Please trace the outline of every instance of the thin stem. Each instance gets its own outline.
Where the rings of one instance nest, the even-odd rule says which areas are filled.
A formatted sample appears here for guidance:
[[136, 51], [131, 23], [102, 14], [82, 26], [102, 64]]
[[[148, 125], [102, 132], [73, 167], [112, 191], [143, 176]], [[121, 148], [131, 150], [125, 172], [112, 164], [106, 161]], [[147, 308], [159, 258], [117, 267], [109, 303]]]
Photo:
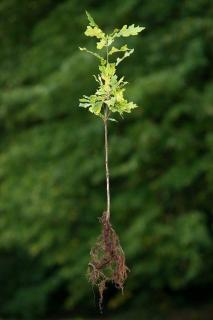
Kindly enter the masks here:
[[[107, 203], [107, 208], [106, 213], [107, 211], [106, 217], [108, 221], [110, 218], [110, 187], [109, 176], [109, 172], [108, 147], [108, 126], [109, 110], [107, 105], [105, 105], [104, 120], [104, 125], [105, 143], [105, 162], [106, 180], [106, 185]], [[107, 39], [106, 52], [106, 54], [107, 66], [109, 62], [108, 46], [108, 41]]]
[[110, 215], [110, 191], [109, 174], [109, 168], [108, 151], [108, 111], [107, 106], [105, 110], [104, 124], [105, 142], [105, 161], [106, 179], [106, 184], [107, 202], [107, 218], [109, 221]]

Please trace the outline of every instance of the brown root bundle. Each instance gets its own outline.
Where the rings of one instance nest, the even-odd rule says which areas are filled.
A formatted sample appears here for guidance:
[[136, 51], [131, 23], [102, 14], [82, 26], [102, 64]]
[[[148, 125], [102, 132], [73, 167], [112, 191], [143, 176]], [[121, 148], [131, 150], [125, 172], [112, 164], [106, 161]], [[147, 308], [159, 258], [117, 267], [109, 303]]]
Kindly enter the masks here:
[[100, 219], [100, 223], [102, 224], [102, 231], [90, 253], [91, 259], [88, 265], [88, 277], [90, 282], [94, 285], [98, 287], [100, 297], [99, 300], [99, 305], [101, 311], [102, 309], [103, 293], [106, 288], [106, 282], [112, 282], [119, 289], [123, 290], [124, 283], [126, 279], [129, 270], [125, 263], [125, 256], [116, 233], [110, 224], [109, 217], [105, 211]]

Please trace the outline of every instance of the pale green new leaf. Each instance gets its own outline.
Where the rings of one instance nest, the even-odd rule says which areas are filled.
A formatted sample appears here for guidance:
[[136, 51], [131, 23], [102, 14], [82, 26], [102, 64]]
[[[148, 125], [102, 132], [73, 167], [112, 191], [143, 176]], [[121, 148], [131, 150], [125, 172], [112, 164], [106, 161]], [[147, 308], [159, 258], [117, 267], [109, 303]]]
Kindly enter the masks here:
[[90, 26], [93, 27], [98, 27], [98, 26], [95, 22], [91, 15], [86, 11], [86, 14], [89, 21]]
[[117, 120], [113, 118], [111, 118], [107, 119], [113, 122], [119, 122]]
[[128, 104], [127, 102], [126, 108], [126, 112], [131, 112], [132, 109], [134, 109], [138, 107], [135, 103], [131, 102], [129, 102]]
[[127, 50], [132, 50], [128, 48], [127, 45], [125, 45], [123, 46], [119, 49], [115, 47], [112, 47], [110, 51], [109, 50], [109, 55], [111, 55], [115, 53], [129, 51]]
[[103, 48], [105, 46], [106, 46], [107, 43], [105, 38], [103, 38], [98, 42], [97, 43], [97, 49], [99, 49], [99, 50]]
[[126, 51], [123, 56], [122, 58], [117, 58], [116, 62], [116, 66], [122, 61], [126, 58], [130, 56], [134, 51], [134, 49], [129, 49], [131, 50]]
[[91, 37], [95, 37], [99, 39], [103, 39], [105, 36], [104, 32], [98, 27], [97, 26], [91, 27], [92, 26], [87, 26], [87, 28], [85, 32], [85, 35]]
[[86, 98], [82, 98], [78, 100], [83, 103], [84, 103], [89, 101], [90, 100]]
[[89, 103], [80, 103], [79, 106], [80, 107], [86, 108], [91, 106], [91, 104]]
[[114, 37], [126, 37], [139, 35], [137, 34], [139, 33], [145, 29], [144, 27], [135, 26], [134, 24], [133, 24], [129, 26], [125, 25], [117, 32], [114, 33]]
[[100, 116], [100, 114], [102, 106], [102, 102], [98, 102], [93, 104], [92, 105], [89, 109], [89, 111], [93, 113], [98, 116]]

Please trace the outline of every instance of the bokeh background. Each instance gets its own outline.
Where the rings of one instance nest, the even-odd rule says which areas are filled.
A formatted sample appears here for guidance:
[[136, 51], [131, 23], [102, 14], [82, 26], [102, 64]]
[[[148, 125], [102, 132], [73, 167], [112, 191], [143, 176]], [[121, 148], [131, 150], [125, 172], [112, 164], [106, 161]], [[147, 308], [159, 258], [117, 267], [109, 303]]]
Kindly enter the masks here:
[[[0, 0], [0, 7], [0, 189], [0, 316], [4, 319], [136, 319], [213, 320], [212, 295], [213, 274], [212, 205], [213, 177], [213, 134], [211, 130], [213, 110], [213, 85], [210, 61], [212, 54], [213, 7], [211, 0], [107, 0], [51, 0]], [[124, 119], [110, 125], [110, 158], [112, 201], [112, 222], [120, 236], [131, 272], [123, 295], [110, 285], [105, 297], [105, 312], [101, 317], [97, 308], [97, 292], [87, 283], [86, 272], [90, 249], [100, 231], [98, 219], [105, 207], [105, 183], [103, 137], [103, 126], [101, 121], [83, 109], [78, 108], [78, 99], [84, 94], [91, 94], [97, 85], [91, 75], [97, 72], [97, 60], [79, 51], [78, 46], [94, 48], [95, 42], [83, 34], [87, 23], [85, 8], [93, 15], [97, 23], [107, 31], [133, 23], [147, 27], [140, 36], [129, 39], [129, 46], [135, 47], [135, 53], [120, 66], [119, 71], [129, 82], [128, 97], [141, 106]]]

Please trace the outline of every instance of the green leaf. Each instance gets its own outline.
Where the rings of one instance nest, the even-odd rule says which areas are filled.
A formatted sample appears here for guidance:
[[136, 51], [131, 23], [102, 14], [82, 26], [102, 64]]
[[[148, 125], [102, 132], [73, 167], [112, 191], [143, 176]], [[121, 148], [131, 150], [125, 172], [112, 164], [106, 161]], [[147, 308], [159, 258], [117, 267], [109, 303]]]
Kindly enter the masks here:
[[86, 108], [91, 106], [91, 103], [80, 103], [79, 106], [80, 107]]
[[90, 101], [86, 98], [82, 98], [78, 100], [83, 103], [85, 102], [87, 102]]
[[132, 50], [128, 48], [127, 45], [125, 45], [123, 46], [119, 49], [115, 47], [112, 47], [109, 53], [109, 55], [111, 55], [118, 52], [124, 52], [130, 50]]
[[109, 118], [107, 119], [113, 122], [119, 122], [115, 119], [113, 118]]
[[126, 37], [139, 35], [137, 34], [139, 33], [145, 29], [145, 27], [136, 26], [133, 24], [129, 26], [125, 25], [117, 32], [114, 33], [114, 37]]
[[85, 35], [91, 37], [95, 37], [99, 39], [101, 39], [105, 37], [105, 35], [103, 31], [98, 27], [97, 26], [91, 27], [92, 26], [87, 26], [87, 28], [85, 32]]
[[106, 40], [107, 39], [103, 38], [98, 42], [97, 43], [97, 49], [99, 49], [99, 50], [103, 48], [105, 45], [106, 47]]
[[89, 14], [90, 13], [86, 11], [86, 14], [89, 21], [90, 26], [94, 27], [98, 27], [98, 26], [95, 22], [91, 15]]
[[126, 105], [126, 107], [128, 111], [126, 112], [130, 111], [129, 112], [133, 109], [137, 108], [139, 106], [135, 104], [136, 103], [130, 102]]
[[122, 61], [126, 58], [130, 56], [134, 51], [134, 49], [129, 49], [131, 50], [126, 51], [122, 58], [117, 58], [116, 62], [116, 66]]
[[99, 116], [100, 114], [103, 103], [101, 102], [97, 102], [99, 103], [94, 103], [89, 109], [90, 112], [94, 113], [94, 114]]
[[115, 97], [111, 97], [109, 100], [105, 100], [105, 104], [109, 107], [110, 110], [112, 106], [113, 107], [115, 105], [116, 99]]
[[112, 76], [114, 75], [116, 70], [115, 65], [114, 63], [108, 63], [108, 64], [104, 66], [105, 65], [99, 66], [99, 70], [101, 71], [101, 78], [106, 81], [109, 81]]

